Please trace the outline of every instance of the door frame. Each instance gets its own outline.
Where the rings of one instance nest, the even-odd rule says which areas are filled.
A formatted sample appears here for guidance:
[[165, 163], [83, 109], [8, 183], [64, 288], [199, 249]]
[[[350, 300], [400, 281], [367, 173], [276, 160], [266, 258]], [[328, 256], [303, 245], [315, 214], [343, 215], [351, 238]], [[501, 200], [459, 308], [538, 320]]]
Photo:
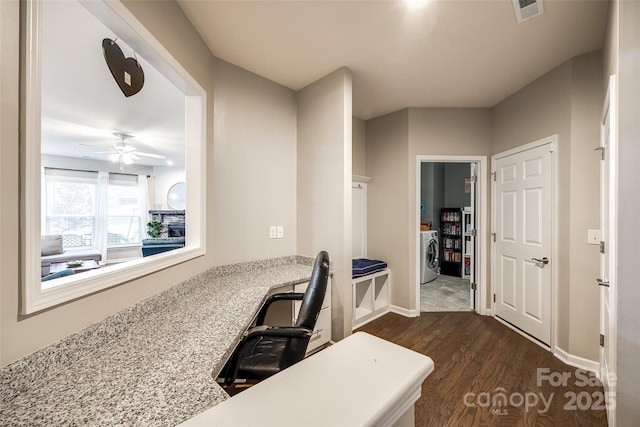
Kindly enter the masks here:
[[[609, 162], [608, 188], [604, 184], [604, 178], [601, 165], [600, 189], [601, 193], [600, 208], [601, 222], [604, 211], [605, 197], [608, 203], [608, 228], [605, 241], [606, 247], [604, 256], [607, 256], [609, 275], [609, 312], [604, 314], [603, 287], [600, 298], [600, 333], [606, 336], [607, 347], [600, 347], [598, 376], [604, 387], [608, 420], [610, 426], [616, 426], [616, 413], [615, 404], [617, 373], [617, 280], [618, 192], [618, 164], [617, 99], [617, 80], [615, 74], [609, 76], [601, 121], [601, 136], [600, 147], [602, 147], [605, 139], [605, 122], [608, 116], [609, 131], [608, 148], [604, 162]], [[605, 351], [609, 351], [609, 367], [611, 371], [604, 369], [603, 360]], [[609, 314], [608, 324], [609, 328], [605, 331], [603, 315]], [[603, 259], [601, 254], [600, 278], [602, 278]], [[610, 403], [613, 395], [613, 407]], [[605, 234], [605, 229], [600, 231]]]
[[416, 284], [415, 282], [416, 299], [415, 312], [420, 314], [420, 215], [421, 163], [474, 163], [478, 166], [476, 172], [478, 179], [476, 187], [479, 194], [476, 198], [475, 214], [476, 228], [478, 232], [476, 238], [476, 255], [474, 259], [476, 270], [476, 281], [477, 285], [476, 294], [476, 313], [487, 316], [487, 280], [488, 260], [486, 248], [488, 208], [487, 197], [488, 161], [487, 156], [462, 155], [416, 155], [416, 199], [415, 220], [412, 229], [415, 236], [415, 270]]
[[[547, 346], [524, 332], [499, 318], [495, 314], [495, 302], [492, 296], [491, 309], [492, 316], [498, 321], [528, 339], [555, 354], [557, 339], [557, 326], [558, 308], [557, 297], [558, 269], [556, 265], [558, 258], [558, 219], [558, 172], [557, 165], [558, 135], [556, 134], [496, 154], [491, 157], [491, 173], [495, 178], [495, 160], [545, 145], [550, 143], [551, 155], [551, 204], [551, 219], [552, 223], [551, 230], [552, 235], [551, 250], [551, 262], [549, 266], [552, 270], [551, 277], [551, 305], [550, 312], [551, 318], [550, 345]], [[491, 183], [491, 232], [493, 237], [496, 230], [496, 184], [492, 178]], [[491, 293], [495, 295], [496, 244], [492, 237], [491, 242]]]

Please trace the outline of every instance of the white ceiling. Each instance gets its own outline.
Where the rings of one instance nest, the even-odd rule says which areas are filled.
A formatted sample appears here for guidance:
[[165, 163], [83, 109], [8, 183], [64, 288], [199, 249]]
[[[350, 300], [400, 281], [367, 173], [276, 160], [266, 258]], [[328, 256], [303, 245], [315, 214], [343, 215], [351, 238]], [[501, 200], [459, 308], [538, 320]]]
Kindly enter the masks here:
[[[353, 110], [355, 116], [367, 119], [408, 107], [490, 107], [570, 58], [602, 47], [608, 2], [592, 0], [548, 0], [544, 2], [545, 14], [517, 25], [511, 0], [429, 0], [421, 7], [412, 7], [404, 0], [370, 1], [223, 1], [177, 0], [214, 55], [295, 90], [302, 88], [342, 66], [353, 71]], [[109, 71], [102, 55], [101, 40], [118, 36], [75, 1], [45, 1], [43, 7], [42, 154], [107, 160], [108, 155], [95, 153], [110, 149], [118, 140], [112, 133], [123, 132], [135, 136], [129, 142], [140, 151], [164, 155], [178, 165], [184, 164], [184, 95], [138, 54], [145, 73], [145, 85], [141, 92], [127, 99], [121, 93]], [[166, 161], [145, 157], [135, 163], [150, 166], [164, 166]], [[126, 56], [133, 56], [134, 52], [121, 37], [118, 42]]]
[[[121, 132], [134, 136], [126, 142], [141, 152], [164, 155], [166, 160], [147, 157], [136, 160], [134, 164], [150, 166], [166, 166], [169, 159], [175, 166], [184, 165], [184, 130], [185, 104], [184, 95], [141, 56], [137, 55], [145, 75], [145, 84], [139, 94], [126, 98], [117, 85], [108, 68], [102, 53], [102, 39], [122, 36], [109, 29], [84, 7], [75, 1], [44, 1], [42, 5], [42, 139], [41, 150], [43, 154], [77, 158], [87, 158], [108, 161], [107, 151], [121, 140], [112, 133]], [[126, 57], [134, 56], [134, 50], [120, 37], [117, 42]]]
[[421, 6], [413, 6], [405, 0], [371, 1], [225, 1], [177, 0], [214, 55], [297, 91], [344, 65], [353, 72], [353, 111], [355, 116], [368, 119], [407, 107], [491, 107], [571, 57], [602, 48], [608, 5], [607, 1], [583, 0], [544, 0], [544, 14], [518, 25], [511, 0], [428, 0]]

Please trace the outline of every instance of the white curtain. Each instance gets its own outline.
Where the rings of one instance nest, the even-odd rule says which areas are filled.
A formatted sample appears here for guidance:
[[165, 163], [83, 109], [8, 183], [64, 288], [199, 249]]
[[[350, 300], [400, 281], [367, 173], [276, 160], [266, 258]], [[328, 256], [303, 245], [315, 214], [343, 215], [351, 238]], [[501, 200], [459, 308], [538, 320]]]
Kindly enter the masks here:
[[141, 239], [148, 237], [146, 232], [147, 228], [146, 224], [149, 222], [148, 211], [151, 204], [149, 187], [148, 178], [146, 175], [138, 175], [138, 195], [139, 209], [141, 220]]
[[109, 172], [98, 172], [98, 180], [96, 200], [96, 238], [95, 247], [102, 255], [102, 261], [104, 262], [108, 261], [107, 241], [108, 217], [108, 199], [109, 177]]

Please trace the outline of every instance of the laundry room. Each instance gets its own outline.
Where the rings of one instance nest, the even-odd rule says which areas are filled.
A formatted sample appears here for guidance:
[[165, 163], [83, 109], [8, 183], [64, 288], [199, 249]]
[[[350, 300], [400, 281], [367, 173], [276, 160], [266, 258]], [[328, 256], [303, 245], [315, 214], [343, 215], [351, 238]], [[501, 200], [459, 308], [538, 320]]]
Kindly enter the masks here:
[[470, 290], [473, 256], [474, 250], [471, 237], [474, 226], [474, 191], [475, 163], [431, 162], [421, 162], [420, 213], [420, 311], [467, 311], [474, 308]]

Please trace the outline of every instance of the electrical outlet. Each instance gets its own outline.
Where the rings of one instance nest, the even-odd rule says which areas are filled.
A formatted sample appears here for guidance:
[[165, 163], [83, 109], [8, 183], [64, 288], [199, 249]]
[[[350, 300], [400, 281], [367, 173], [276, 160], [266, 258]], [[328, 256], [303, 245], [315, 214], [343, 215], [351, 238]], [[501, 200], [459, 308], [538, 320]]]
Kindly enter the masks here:
[[279, 239], [284, 238], [284, 226], [277, 226], [277, 238]]
[[599, 245], [601, 240], [601, 232], [602, 231], [598, 230], [589, 229], [588, 232], [588, 236], [587, 243], [593, 245]]
[[277, 238], [277, 227], [275, 226], [270, 226], [269, 231], [269, 237], [270, 239], [274, 239]]

